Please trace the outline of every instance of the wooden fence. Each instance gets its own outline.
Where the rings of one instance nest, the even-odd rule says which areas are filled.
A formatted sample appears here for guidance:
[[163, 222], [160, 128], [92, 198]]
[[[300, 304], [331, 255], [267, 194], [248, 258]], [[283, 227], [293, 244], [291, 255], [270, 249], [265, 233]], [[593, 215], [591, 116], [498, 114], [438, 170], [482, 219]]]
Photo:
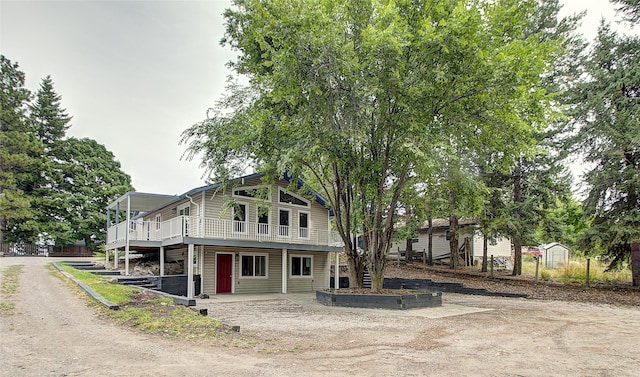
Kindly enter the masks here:
[[92, 256], [92, 252], [85, 246], [76, 245], [60, 246], [41, 245], [20, 243], [0, 243], [0, 256], [24, 256], [75, 257], [88, 257]]

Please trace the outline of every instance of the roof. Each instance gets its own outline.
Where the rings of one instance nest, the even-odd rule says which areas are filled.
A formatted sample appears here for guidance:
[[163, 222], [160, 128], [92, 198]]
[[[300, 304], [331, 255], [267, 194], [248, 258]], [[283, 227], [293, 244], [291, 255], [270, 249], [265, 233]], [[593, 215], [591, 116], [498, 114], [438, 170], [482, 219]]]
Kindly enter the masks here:
[[[128, 192], [123, 195], [107, 206], [107, 210], [115, 210], [118, 205], [121, 209], [126, 208], [128, 199], [130, 205], [129, 209], [132, 211], [144, 212], [148, 212], [152, 211], [197, 194], [201, 192], [218, 188], [222, 186], [222, 181], [214, 184], [199, 187], [190, 190], [179, 196], [134, 192]], [[333, 211], [329, 205], [327, 200], [314, 190], [312, 190], [316, 202], [330, 210], [330, 214], [333, 215]], [[240, 177], [230, 180], [232, 182], [244, 182], [244, 180], [259, 178], [265, 175], [264, 173], [256, 173]], [[292, 176], [286, 173], [283, 178], [291, 183]], [[300, 189], [304, 184], [303, 180], [298, 179], [297, 188]]]
[[570, 249], [569, 247], [558, 242], [555, 242], [547, 244], [541, 245], [540, 244], [540, 248], [547, 250], [553, 247], [558, 246], [563, 248], [567, 250], [571, 250]]
[[[447, 217], [446, 219], [442, 218], [432, 219], [432, 228], [448, 228], [450, 224], [449, 223], [450, 220]], [[479, 224], [477, 220], [469, 218], [459, 218], [458, 221], [458, 226], [463, 226], [474, 225]], [[426, 220], [420, 230], [429, 230], [428, 222]]]
[[132, 211], [147, 212], [164, 206], [181, 198], [179, 196], [171, 195], [153, 194], [149, 193], [133, 192], [130, 191], [124, 194], [107, 206], [107, 210], [115, 210], [116, 208], [125, 209], [127, 208], [127, 202], [129, 202], [129, 209]]

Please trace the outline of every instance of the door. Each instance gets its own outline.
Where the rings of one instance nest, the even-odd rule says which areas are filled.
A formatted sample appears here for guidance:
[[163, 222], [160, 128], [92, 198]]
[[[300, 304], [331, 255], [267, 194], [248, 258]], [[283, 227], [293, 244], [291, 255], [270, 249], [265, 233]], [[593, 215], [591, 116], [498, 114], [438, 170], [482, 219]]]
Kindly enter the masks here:
[[178, 215], [183, 217], [182, 218], [182, 231], [183, 231], [182, 235], [185, 236], [189, 236], [189, 224], [190, 208], [187, 204], [187, 206], [180, 209], [179, 208]]
[[216, 293], [232, 293], [233, 258], [233, 254], [217, 254], [216, 259]]

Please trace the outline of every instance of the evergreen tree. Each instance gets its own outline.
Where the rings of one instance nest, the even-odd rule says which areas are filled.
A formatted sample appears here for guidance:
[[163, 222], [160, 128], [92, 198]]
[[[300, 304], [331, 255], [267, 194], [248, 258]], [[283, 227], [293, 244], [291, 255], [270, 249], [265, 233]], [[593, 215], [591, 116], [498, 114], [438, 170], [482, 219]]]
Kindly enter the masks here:
[[[597, 38], [586, 67], [589, 78], [578, 90], [575, 119], [580, 128], [576, 140], [576, 146], [586, 154], [586, 160], [592, 167], [584, 177], [588, 186], [588, 195], [585, 201], [585, 213], [591, 217], [591, 227], [586, 232], [582, 240], [584, 248], [601, 249], [612, 258], [610, 269], [629, 261], [632, 244], [640, 242], [640, 37], [620, 37], [604, 22], [599, 29]], [[634, 285], [640, 284], [635, 278]]]
[[65, 137], [67, 129], [70, 127], [69, 122], [71, 118], [61, 106], [61, 96], [54, 91], [53, 86], [53, 82], [50, 76], [46, 76], [42, 81], [35, 97], [35, 102], [29, 106], [32, 130], [36, 136], [46, 147], [50, 147], [54, 142], [61, 140]]
[[29, 91], [24, 87], [25, 75], [20, 71], [17, 63], [13, 63], [4, 56], [0, 55], [0, 183], [0, 241], [34, 241], [37, 234], [37, 226], [35, 210], [32, 206], [32, 195], [43, 161], [43, 150], [42, 146], [30, 131], [27, 115], [28, 105], [31, 95]]

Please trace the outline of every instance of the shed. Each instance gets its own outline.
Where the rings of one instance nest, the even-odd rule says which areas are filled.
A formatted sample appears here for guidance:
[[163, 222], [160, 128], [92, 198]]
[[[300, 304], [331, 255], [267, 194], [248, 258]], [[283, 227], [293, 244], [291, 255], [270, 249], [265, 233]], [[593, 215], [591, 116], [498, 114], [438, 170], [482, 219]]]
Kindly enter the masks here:
[[545, 267], [550, 268], [556, 268], [560, 264], [567, 264], [569, 260], [569, 255], [570, 249], [565, 245], [556, 242], [539, 246], [542, 254], [541, 259]]

